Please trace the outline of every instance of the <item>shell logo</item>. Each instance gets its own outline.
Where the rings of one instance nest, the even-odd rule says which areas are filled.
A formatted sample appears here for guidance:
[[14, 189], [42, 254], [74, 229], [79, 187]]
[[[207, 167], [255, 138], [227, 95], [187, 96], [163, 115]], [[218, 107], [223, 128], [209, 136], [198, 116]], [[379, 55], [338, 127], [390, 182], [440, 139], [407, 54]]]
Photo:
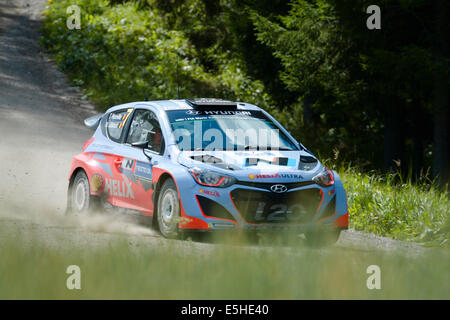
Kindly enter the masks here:
[[253, 180], [254, 178], [255, 180], [255, 175], [253, 174], [249, 174], [248, 177]]
[[99, 191], [103, 184], [103, 178], [101, 175], [97, 174], [93, 174], [91, 178], [91, 188], [93, 192], [95, 192]]
[[199, 193], [201, 193], [201, 194], [205, 191], [203, 189], [199, 189]]

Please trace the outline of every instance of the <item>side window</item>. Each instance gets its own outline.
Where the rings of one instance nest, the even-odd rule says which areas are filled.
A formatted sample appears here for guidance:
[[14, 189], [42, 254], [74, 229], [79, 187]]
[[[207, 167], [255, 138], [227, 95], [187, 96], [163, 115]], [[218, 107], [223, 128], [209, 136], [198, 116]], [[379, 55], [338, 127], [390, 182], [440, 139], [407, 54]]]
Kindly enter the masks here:
[[124, 128], [131, 113], [132, 113], [133, 109], [128, 109], [126, 110], [122, 110], [110, 113], [107, 120], [106, 127], [107, 133], [109, 138], [114, 141], [116, 142], [120, 142], [124, 131]]
[[156, 116], [152, 111], [148, 110], [140, 109], [142, 110], [136, 110], [132, 121], [127, 139], [127, 143], [131, 144], [135, 143], [148, 142], [148, 148], [153, 151], [162, 154], [164, 151], [164, 140], [162, 134], [160, 125], [158, 120]]

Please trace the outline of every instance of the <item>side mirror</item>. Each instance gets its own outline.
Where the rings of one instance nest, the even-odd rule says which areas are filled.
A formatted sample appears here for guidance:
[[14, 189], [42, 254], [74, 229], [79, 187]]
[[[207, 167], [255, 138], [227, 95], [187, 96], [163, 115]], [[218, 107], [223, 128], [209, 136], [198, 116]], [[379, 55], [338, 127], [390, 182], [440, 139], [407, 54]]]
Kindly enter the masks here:
[[139, 142], [133, 143], [131, 145], [134, 147], [142, 149], [142, 150], [144, 154], [149, 160], [150, 162], [152, 159], [152, 155], [148, 153], [149, 150], [151, 146], [150, 146], [148, 141], [143, 141]]
[[149, 144], [148, 141], [142, 141], [138, 142], [132, 143], [132, 146], [135, 147], [143, 149], [145, 149], [149, 148]]
[[99, 125], [102, 118], [104, 114], [98, 114], [93, 116], [92, 116], [84, 120], [84, 124], [90, 129], [95, 131]]

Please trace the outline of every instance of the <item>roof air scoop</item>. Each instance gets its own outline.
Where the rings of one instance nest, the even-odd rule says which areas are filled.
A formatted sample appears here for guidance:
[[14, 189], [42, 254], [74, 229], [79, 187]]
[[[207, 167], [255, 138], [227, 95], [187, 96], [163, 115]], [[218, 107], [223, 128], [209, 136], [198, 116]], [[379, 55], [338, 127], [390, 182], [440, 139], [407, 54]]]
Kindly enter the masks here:
[[231, 101], [219, 99], [211, 98], [198, 98], [194, 99], [188, 99], [185, 101], [195, 109], [200, 110], [236, 110], [237, 108], [237, 103]]

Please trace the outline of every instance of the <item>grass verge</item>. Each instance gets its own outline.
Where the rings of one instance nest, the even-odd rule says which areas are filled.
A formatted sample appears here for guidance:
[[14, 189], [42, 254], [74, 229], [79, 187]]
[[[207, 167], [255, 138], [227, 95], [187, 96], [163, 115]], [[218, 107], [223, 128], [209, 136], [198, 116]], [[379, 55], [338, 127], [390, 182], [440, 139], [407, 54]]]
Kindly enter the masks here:
[[388, 174], [383, 175], [377, 174], [365, 174], [352, 167], [343, 167], [338, 170], [346, 188], [349, 206], [350, 218], [350, 227], [354, 229], [400, 240], [421, 242], [425, 244], [450, 248], [450, 202], [448, 193], [435, 188], [430, 181], [415, 183], [398, 181], [396, 175]]
[[[281, 247], [257, 247], [237, 245], [218, 245], [208, 244], [208, 251], [187, 247], [180, 251], [179, 241], [172, 241], [165, 247], [147, 246], [130, 246], [126, 236], [118, 238], [105, 247], [79, 247], [75, 243], [66, 245], [61, 249], [50, 248], [38, 235], [14, 236], [0, 243], [2, 258], [0, 264], [0, 299], [449, 299], [449, 257], [446, 251], [429, 249], [426, 254], [418, 256], [407, 256], [399, 253], [367, 252], [335, 247], [331, 249], [314, 250], [299, 246]], [[68, 290], [66, 286], [68, 275], [65, 271], [69, 265], [78, 265], [81, 270], [81, 290]], [[375, 264], [381, 268], [381, 290], [369, 290], [366, 285], [368, 277], [367, 267]]]

